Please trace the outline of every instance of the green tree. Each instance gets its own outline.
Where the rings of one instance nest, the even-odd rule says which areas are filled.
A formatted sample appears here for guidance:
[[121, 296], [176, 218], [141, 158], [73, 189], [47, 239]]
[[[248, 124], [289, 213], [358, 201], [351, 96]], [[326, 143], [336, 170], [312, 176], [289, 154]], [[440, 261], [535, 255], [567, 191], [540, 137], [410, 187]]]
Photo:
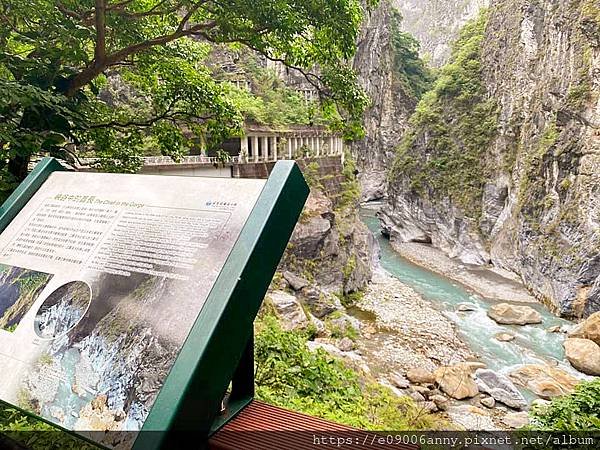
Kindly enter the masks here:
[[393, 51], [394, 61], [394, 73], [399, 81], [403, 86], [406, 93], [412, 96], [414, 100], [419, 100], [431, 87], [434, 78], [431, 72], [419, 55], [420, 45], [416, 38], [409, 33], [403, 32], [401, 28], [403, 17], [399, 11], [394, 9], [391, 20], [391, 40]]
[[[362, 113], [368, 102], [348, 62], [355, 50], [355, 42], [364, 11], [359, 0], [279, 0], [264, 2], [245, 0], [216, 1], [206, 0], [0, 0], [0, 190], [6, 192], [25, 176], [32, 155], [47, 154], [72, 160], [91, 151], [105, 170], [134, 171], [140, 166], [140, 153], [149, 145], [158, 148], [162, 154], [179, 157], [185, 149], [189, 136], [209, 136], [216, 139], [239, 132], [243, 118], [227, 83], [217, 83], [206, 62], [212, 44], [236, 44], [299, 70], [321, 94], [324, 115], [336, 118], [334, 126], [357, 134]], [[115, 85], [123, 88], [112, 95]], [[366, 5], [373, 6], [377, 0], [370, 0]]]

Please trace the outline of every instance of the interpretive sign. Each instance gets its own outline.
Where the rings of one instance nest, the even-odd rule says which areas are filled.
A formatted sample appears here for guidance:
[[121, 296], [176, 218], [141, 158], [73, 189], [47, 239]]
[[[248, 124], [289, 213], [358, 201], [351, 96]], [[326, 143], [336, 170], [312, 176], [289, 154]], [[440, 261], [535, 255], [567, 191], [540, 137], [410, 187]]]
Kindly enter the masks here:
[[[276, 168], [271, 180], [229, 179], [64, 172], [52, 172], [0, 235], [0, 400], [8, 402], [66, 429], [80, 432], [93, 431], [129, 432], [117, 440], [112, 433], [107, 446], [130, 448], [152, 414], [155, 403], [161, 403], [151, 420], [153, 429], [208, 427], [210, 418], [199, 417], [195, 426], [185, 416], [185, 403], [209, 402], [211, 410], [224, 393], [248, 337], [250, 325], [306, 197], [306, 187], [294, 164], [287, 162]], [[213, 365], [214, 377], [197, 373], [212, 346], [224, 344], [222, 321], [236, 321], [236, 317], [247, 329], [226, 338], [232, 345], [230, 363]], [[167, 383], [179, 397], [198, 377], [214, 385], [194, 389], [196, 399], [163, 397], [162, 403], [156, 400]], [[275, 252], [260, 247], [268, 241], [260, 235], [270, 227], [279, 234], [267, 238]], [[254, 292], [248, 292], [247, 280], [258, 269], [268, 276], [254, 277]], [[260, 267], [246, 267], [253, 259], [267, 258]], [[236, 288], [248, 293], [244, 296], [236, 295]], [[291, 189], [289, 182], [293, 177], [297, 186]], [[242, 320], [239, 311], [247, 310]], [[230, 301], [239, 303], [229, 308]]]

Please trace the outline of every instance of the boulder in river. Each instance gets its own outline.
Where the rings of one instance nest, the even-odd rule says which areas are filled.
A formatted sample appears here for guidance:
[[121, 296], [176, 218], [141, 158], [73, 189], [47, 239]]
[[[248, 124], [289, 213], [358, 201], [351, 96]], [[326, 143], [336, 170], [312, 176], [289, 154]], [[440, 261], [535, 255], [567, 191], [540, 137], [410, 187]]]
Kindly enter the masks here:
[[407, 379], [402, 375], [396, 372], [395, 372], [391, 374], [390, 379], [391, 383], [395, 386], [400, 389], [404, 389], [408, 388], [410, 384], [408, 379]]
[[494, 336], [495, 339], [501, 342], [508, 342], [513, 340], [517, 337], [515, 335], [508, 333], [506, 333], [502, 332], [504, 333], [499, 333]]
[[543, 399], [548, 399], [567, 394], [572, 393], [579, 380], [568, 373], [558, 368], [543, 364], [530, 364], [519, 367], [509, 374], [510, 379], [517, 385], [528, 389]]
[[438, 411], [438, 408], [436, 404], [432, 401], [424, 401], [422, 402], [416, 402], [416, 406], [423, 411], [426, 411], [430, 413], [434, 413]]
[[315, 337], [319, 338], [323, 338], [330, 337], [331, 333], [328, 329], [325, 324], [322, 320], [318, 319], [309, 312], [307, 313], [305, 312], [310, 322], [314, 328]]
[[443, 392], [454, 399], [460, 400], [473, 397], [479, 393], [479, 390], [475, 382], [472, 377], [472, 368], [466, 364], [460, 364], [452, 366], [444, 366], [437, 369], [434, 373], [436, 383], [438, 384]]
[[449, 404], [449, 400], [448, 398], [444, 396], [439, 394], [435, 394], [430, 397], [430, 401], [434, 402], [438, 408], [440, 410], [444, 411], [448, 409]]
[[274, 291], [268, 295], [274, 308], [276, 314], [282, 323], [282, 327], [286, 330], [292, 330], [305, 328], [308, 324], [308, 319], [301, 305], [298, 301], [295, 296], [282, 291]]
[[495, 399], [492, 397], [485, 397], [480, 400], [480, 403], [488, 408], [493, 408], [495, 405]]
[[583, 326], [584, 324], [583, 322], [569, 328], [567, 332], [567, 336], [570, 338], [585, 338], [583, 330]]
[[354, 343], [350, 338], [346, 337], [344, 337], [337, 343], [337, 347], [342, 351], [346, 352], [351, 351], [354, 349]]
[[496, 400], [512, 408], [521, 409], [527, 407], [527, 401], [507, 376], [501, 374], [497, 372], [487, 369], [480, 369], [475, 372], [476, 383], [480, 391], [488, 394]]
[[462, 303], [458, 305], [457, 310], [457, 311], [462, 312], [469, 312], [476, 311], [476, 309], [477, 309], [475, 305], [470, 303]]
[[518, 325], [535, 324], [542, 323], [542, 317], [536, 310], [528, 306], [522, 306], [505, 303], [501, 303], [492, 306], [488, 312], [488, 316], [499, 324]]
[[574, 368], [586, 374], [596, 376], [600, 375], [600, 347], [593, 341], [589, 339], [573, 338], [565, 339], [564, 345], [566, 356], [569, 361]]
[[585, 338], [593, 341], [600, 346], [600, 312], [596, 312], [598, 313], [593, 314], [584, 321], [582, 327], [583, 334]]
[[424, 396], [421, 393], [417, 392], [410, 392], [409, 395], [415, 402], [425, 402], [426, 400]]
[[407, 371], [406, 376], [410, 382], [420, 384], [431, 384], [435, 382], [434, 374], [427, 370], [422, 368], [413, 368]]

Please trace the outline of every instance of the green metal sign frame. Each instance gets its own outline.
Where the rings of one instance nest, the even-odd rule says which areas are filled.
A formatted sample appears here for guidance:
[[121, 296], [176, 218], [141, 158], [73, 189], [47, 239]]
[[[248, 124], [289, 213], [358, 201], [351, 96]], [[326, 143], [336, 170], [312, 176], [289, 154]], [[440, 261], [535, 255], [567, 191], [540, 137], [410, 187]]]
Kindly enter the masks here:
[[[253, 338], [253, 323], [309, 193], [309, 189], [299, 168], [293, 161], [278, 161], [260, 195], [207, 299], [170, 371], [134, 445], [132, 450], [149, 450], [171, 448], [183, 436], [182, 432], [192, 432], [206, 442], [197, 442], [198, 449], [205, 446], [209, 436], [243, 409], [254, 397]], [[0, 208], [0, 233], [11, 222], [53, 172], [66, 169], [53, 158], [44, 158]], [[221, 405], [230, 383], [232, 387], [225, 412], [221, 415]], [[86, 439], [75, 432], [64, 430]]]

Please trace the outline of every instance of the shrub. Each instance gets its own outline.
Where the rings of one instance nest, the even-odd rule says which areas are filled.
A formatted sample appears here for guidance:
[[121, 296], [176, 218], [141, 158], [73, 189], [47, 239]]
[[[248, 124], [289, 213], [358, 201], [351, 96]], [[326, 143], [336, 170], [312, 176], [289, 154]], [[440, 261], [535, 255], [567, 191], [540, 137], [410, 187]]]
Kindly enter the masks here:
[[554, 399], [549, 405], [543, 406], [537, 406], [533, 408], [530, 413], [532, 421], [531, 428], [546, 431], [591, 431], [600, 430], [600, 377], [588, 382], [581, 382], [576, 388], [574, 393]]
[[409, 398], [398, 398], [388, 389], [368, 380], [361, 379], [357, 373], [321, 350], [310, 352], [306, 346], [307, 338], [304, 333], [283, 330], [273, 316], [265, 316], [257, 324], [257, 334], [255, 346], [257, 396], [268, 403], [359, 428], [375, 430], [403, 430], [436, 429], [444, 424], [420, 408]]
[[99, 448], [87, 443], [71, 435], [57, 429], [43, 422], [27, 416], [13, 408], [0, 402], [0, 433], [5, 435], [9, 438], [24, 445], [32, 450], [96, 450]]
[[393, 73], [398, 83], [403, 87], [403, 91], [410, 96], [413, 100], [418, 101], [426, 91], [430, 90], [433, 79], [433, 75], [419, 55], [420, 45], [417, 39], [410, 34], [402, 31], [401, 24], [403, 19], [399, 11], [394, 10], [391, 19], [391, 41], [393, 52]]

